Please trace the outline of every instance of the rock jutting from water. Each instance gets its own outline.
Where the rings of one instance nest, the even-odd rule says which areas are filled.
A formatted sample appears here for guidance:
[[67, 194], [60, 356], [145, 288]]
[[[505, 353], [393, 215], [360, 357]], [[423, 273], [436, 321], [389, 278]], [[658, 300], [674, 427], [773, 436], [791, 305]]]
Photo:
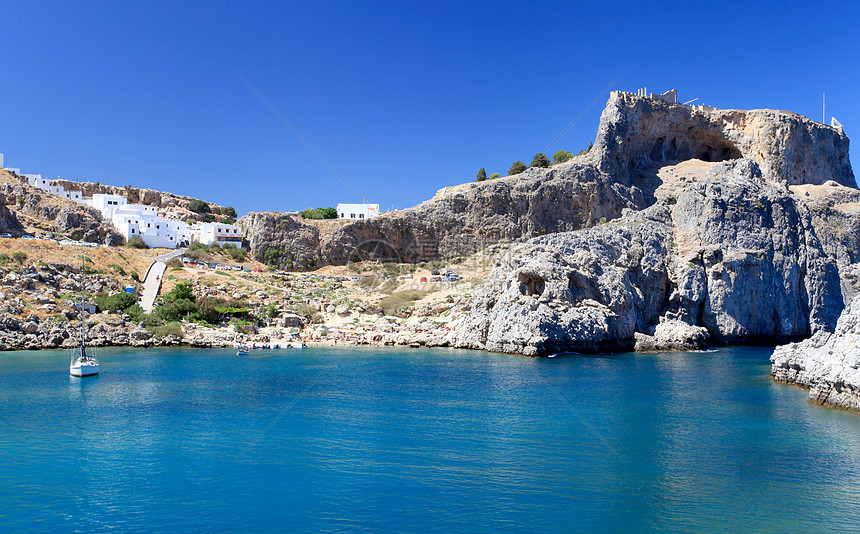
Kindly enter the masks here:
[[809, 389], [809, 401], [860, 412], [860, 297], [856, 297], [842, 313], [833, 332], [819, 331], [810, 338], [800, 342], [777, 347], [771, 357], [773, 378], [777, 381], [794, 384]]
[[589, 229], [535, 238], [510, 250], [488, 277], [467, 317], [453, 327], [449, 340], [453, 346], [534, 355], [563, 351], [648, 350], [703, 348], [708, 342], [722, 344], [799, 338], [834, 327], [843, 302], [836, 262], [825, 254], [813, 228], [809, 211], [785, 186], [765, 181], [757, 163], [743, 159], [718, 164], [700, 181], [687, 187], [674, 204], [660, 202], [641, 212], [628, 211], [621, 219]]

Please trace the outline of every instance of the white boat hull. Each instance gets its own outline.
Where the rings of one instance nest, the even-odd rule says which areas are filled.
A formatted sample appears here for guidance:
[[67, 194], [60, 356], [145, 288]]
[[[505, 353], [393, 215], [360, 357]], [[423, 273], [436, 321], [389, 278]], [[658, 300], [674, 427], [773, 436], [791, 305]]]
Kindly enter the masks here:
[[75, 364], [70, 365], [70, 375], [78, 377], [82, 377], [95, 375], [99, 373], [99, 364], [79, 364], [75, 363]]

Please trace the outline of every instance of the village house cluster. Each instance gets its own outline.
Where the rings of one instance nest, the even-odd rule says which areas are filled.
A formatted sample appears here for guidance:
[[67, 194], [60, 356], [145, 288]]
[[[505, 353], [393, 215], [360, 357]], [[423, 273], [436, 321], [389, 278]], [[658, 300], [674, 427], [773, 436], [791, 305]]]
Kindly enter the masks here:
[[159, 216], [156, 207], [144, 205], [130, 204], [124, 196], [95, 193], [92, 197], [84, 197], [80, 191], [66, 191], [62, 186], [52, 185], [52, 181], [37, 174], [22, 174], [18, 168], [3, 168], [3, 154], [0, 154], [0, 167], [26, 178], [30, 185], [79, 203], [98, 209], [107, 220], [128, 240], [134, 237], [140, 237], [146, 245], [152, 248], [176, 248], [198, 242], [208, 245], [220, 245], [230, 244], [238, 248], [242, 248], [242, 234], [240, 228], [236, 225], [213, 222], [198, 222], [190, 224], [180, 220], [168, 219]]

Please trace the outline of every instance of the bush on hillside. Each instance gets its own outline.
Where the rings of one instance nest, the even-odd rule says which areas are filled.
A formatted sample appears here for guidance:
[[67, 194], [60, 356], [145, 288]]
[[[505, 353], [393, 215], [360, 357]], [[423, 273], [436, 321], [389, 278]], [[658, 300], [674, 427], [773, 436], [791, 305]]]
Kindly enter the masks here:
[[236, 210], [232, 207], [229, 206], [221, 208], [221, 214], [225, 216], [230, 218], [235, 219], [237, 218], [237, 214]]
[[322, 208], [323, 207], [318, 207], [312, 210], [310, 209], [303, 210], [298, 213], [302, 218], [309, 219], [337, 219], [338, 215], [336, 209], [332, 207]]
[[508, 172], [508, 175], [511, 176], [521, 173], [527, 169], [526, 165], [521, 161], [518, 160], [513, 163]]
[[149, 247], [143, 240], [141, 236], [135, 235], [128, 239], [126, 246], [133, 248], [140, 249], [148, 249]]
[[487, 174], [485, 170], [485, 168], [480, 168], [476, 176], [478, 182], [485, 181], [487, 178]]
[[496, 179], [501, 177], [500, 173], [494, 172], [487, 178], [490, 180]]
[[575, 156], [571, 152], [564, 150], [559, 150], [553, 154], [553, 160], [555, 164], [563, 163], [573, 158]]
[[126, 312], [127, 309], [137, 304], [137, 299], [134, 294], [123, 292], [119, 292], [110, 295], [103, 293], [99, 294], [94, 297], [94, 300], [100, 310], [110, 313], [116, 313], [119, 311]]
[[551, 162], [547, 156], [543, 153], [537, 153], [534, 157], [532, 161], [530, 166], [540, 168], [546, 168], [550, 166]]
[[204, 201], [196, 199], [190, 202], [188, 206], [189, 210], [199, 214], [210, 213], [211, 211], [210, 206]]

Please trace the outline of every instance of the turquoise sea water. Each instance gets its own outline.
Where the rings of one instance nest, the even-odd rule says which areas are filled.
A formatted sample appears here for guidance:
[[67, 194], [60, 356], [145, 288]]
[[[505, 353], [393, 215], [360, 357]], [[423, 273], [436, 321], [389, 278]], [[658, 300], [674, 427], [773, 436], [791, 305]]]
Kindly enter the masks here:
[[77, 531], [164, 532], [191, 531], [550, 532], [857, 531], [860, 519], [860, 416], [807, 404], [804, 391], [768, 380], [770, 349], [735, 348], [703, 353], [632, 354], [538, 359], [443, 349], [259, 351], [239, 358], [230, 350], [157, 349], [101, 350], [102, 375], [82, 380], [67, 376], [67, 352], [0, 353], [0, 531]]

